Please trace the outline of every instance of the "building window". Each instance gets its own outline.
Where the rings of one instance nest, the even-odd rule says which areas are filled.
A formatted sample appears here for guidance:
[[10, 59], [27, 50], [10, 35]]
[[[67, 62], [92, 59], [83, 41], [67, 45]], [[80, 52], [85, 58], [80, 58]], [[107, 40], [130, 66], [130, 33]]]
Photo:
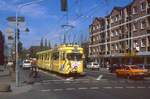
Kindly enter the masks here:
[[115, 45], [115, 50], [118, 50], [118, 44]]
[[134, 41], [133, 46], [133, 48], [136, 48], [138, 45], [137, 41]]
[[144, 19], [140, 24], [140, 28], [143, 29], [146, 27], [146, 23]]
[[95, 38], [93, 36], [93, 42], [95, 42]]
[[116, 30], [115, 33], [116, 36], [118, 36], [118, 30]]
[[137, 23], [133, 23], [133, 31], [136, 31], [137, 29]]
[[118, 19], [118, 15], [115, 16], [115, 20], [117, 23]]
[[141, 11], [145, 10], [146, 8], [146, 3], [144, 2], [142, 3], [141, 4]]
[[95, 27], [93, 27], [93, 30], [95, 30]]
[[126, 24], [125, 28], [126, 32], [128, 30], [128, 26]]
[[114, 21], [112, 16], [111, 21], [112, 24]]
[[114, 37], [114, 32], [113, 34], [114, 31], [111, 32], [111, 37]]
[[143, 39], [139, 42], [141, 43], [141, 47], [145, 47], [145, 39]]
[[132, 12], [132, 14], [136, 14], [137, 12], [137, 7], [133, 7]]

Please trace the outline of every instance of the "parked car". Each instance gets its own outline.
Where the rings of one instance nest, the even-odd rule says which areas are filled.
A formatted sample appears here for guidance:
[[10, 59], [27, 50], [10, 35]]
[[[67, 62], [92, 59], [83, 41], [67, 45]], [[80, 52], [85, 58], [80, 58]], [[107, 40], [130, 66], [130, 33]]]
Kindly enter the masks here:
[[31, 68], [31, 61], [29, 60], [24, 60], [22, 66], [24, 68]]
[[109, 67], [109, 72], [111, 73], [115, 73], [117, 68], [118, 70], [121, 66], [116, 64]]
[[138, 78], [136, 77], [140, 78], [144, 78], [145, 77], [147, 73], [147, 69], [144, 69], [138, 66], [134, 65], [126, 65], [124, 66], [119, 67], [121, 68], [116, 69], [116, 75], [119, 77], [134, 78]]
[[85, 66], [89, 69], [91, 69], [95, 70], [95, 69], [99, 70], [100, 66], [97, 62], [90, 62]]
[[8, 61], [7, 66], [11, 66], [14, 65], [13, 61]]

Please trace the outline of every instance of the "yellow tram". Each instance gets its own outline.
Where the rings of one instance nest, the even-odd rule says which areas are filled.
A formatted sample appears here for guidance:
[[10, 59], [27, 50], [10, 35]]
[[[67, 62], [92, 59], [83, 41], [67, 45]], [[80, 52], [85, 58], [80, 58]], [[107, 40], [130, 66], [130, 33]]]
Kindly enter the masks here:
[[73, 44], [64, 44], [59, 46], [58, 46], [53, 49], [48, 50], [39, 52], [37, 54], [37, 63], [39, 68], [44, 69], [50, 71], [52, 71], [63, 74], [83, 74], [83, 47], [82, 49], [79, 45]]

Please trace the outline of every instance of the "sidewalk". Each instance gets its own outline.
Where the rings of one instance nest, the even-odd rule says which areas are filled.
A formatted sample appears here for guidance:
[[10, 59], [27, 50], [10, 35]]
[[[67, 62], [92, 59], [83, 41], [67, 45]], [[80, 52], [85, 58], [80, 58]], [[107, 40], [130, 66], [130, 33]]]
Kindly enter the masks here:
[[0, 93], [5, 93], [5, 95], [7, 91], [8, 94], [17, 94], [22, 93], [28, 91], [32, 89], [32, 85], [27, 84], [29, 83], [24, 83], [28, 80], [30, 79], [26, 76], [25, 76], [26, 74], [22, 71], [20, 71], [20, 76], [19, 74], [20, 78], [20, 82], [19, 87], [16, 86], [15, 77], [15, 72], [10, 71], [9, 69], [5, 69], [2, 67], [0, 67]]

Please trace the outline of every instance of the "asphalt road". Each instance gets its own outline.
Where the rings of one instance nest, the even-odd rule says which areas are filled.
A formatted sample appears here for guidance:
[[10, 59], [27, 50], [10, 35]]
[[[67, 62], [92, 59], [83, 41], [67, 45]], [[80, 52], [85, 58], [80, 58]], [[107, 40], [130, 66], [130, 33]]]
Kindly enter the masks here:
[[[18, 94], [1, 95], [1, 99], [17, 99], [15, 98], [22, 99], [42, 99], [40, 98], [47, 99], [148, 99], [150, 96], [149, 92], [150, 90], [150, 79], [148, 78], [147, 78], [144, 80], [139, 80], [133, 81], [135, 80], [129, 80], [122, 78], [118, 78], [113, 74], [109, 73], [105, 71], [94, 71], [86, 70], [86, 75], [82, 77], [77, 77], [74, 79], [70, 77], [68, 78], [60, 76], [61, 75], [52, 74], [48, 72], [46, 72], [40, 71], [38, 78], [34, 79], [36, 81], [34, 82], [32, 90], [29, 91], [24, 93]], [[101, 76], [99, 75], [103, 75], [101, 79], [96, 79], [100, 77]], [[24, 71], [24, 72], [28, 73], [29, 72], [28, 70]]]

